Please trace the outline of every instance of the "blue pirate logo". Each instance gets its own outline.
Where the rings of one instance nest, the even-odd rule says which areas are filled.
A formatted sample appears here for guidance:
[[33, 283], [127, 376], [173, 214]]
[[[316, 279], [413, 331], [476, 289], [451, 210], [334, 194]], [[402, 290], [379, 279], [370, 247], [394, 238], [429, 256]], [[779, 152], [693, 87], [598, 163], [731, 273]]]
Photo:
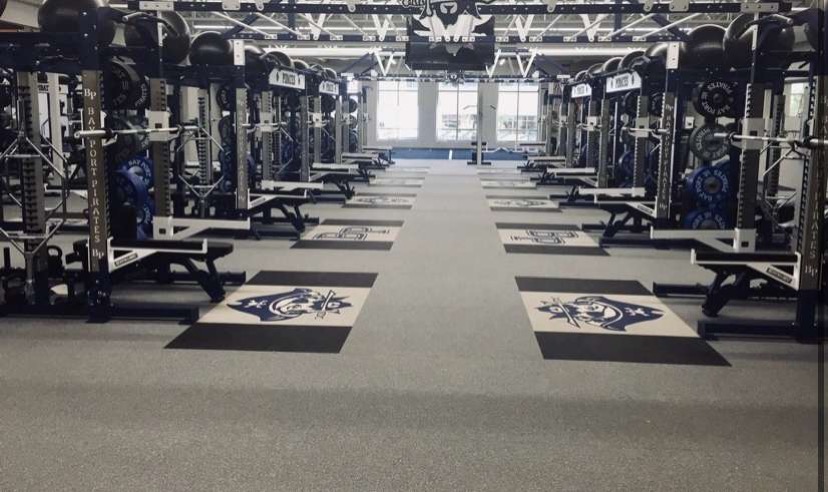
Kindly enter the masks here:
[[313, 236], [313, 239], [322, 240], [334, 240], [357, 241], [365, 241], [369, 236], [369, 234], [389, 234], [389, 229], [382, 229], [360, 226], [350, 226], [348, 227], [344, 227], [335, 232], [327, 232], [319, 233]]
[[334, 291], [330, 290], [326, 293], [321, 292], [306, 288], [296, 288], [291, 291], [272, 295], [259, 296], [242, 299], [233, 304], [229, 304], [229, 307], [241, 312], [257, 316], [264, 322], [275, 322], [293, 320], [304, 315], [315, 314], [315, 318], [323, 318], [330, 313], [339, 314], [344, 309], [353, 305], [345, 301], [346, 297], [342, 296], [338, 297]]
[[663, 316], [663, 311], [644, 306], [612, 300], [602, 296], [582, 296], [570, 302], [564, 302], [557, 298], [542, 304], [537, 310], [550, 314], [552, 319], [565, 319], [567, 323], [579, 329], [583, 324], [617, 332], [625, 332], [627, 327], [636, 323], [656, 320]]
[[578, 237], [578, 233], [573, 231], [559, 231], [537, 230], [526, 230], [526, 236], [520, 236], [514, 235], [510, 238], [515, 241], [530, 242], [537, 244], [548, 245], [564, 245], [567, 243], [567, 239], [573, 239]]

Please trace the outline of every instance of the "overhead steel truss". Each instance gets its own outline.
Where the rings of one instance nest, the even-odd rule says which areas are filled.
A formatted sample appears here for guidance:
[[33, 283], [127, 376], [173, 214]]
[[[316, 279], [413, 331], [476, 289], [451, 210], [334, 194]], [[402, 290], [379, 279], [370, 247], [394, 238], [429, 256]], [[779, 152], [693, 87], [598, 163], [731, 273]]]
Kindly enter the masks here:
[[[256, 40], [263, 41], [298, 41], [321, 42], [334, 42], [339, 41], [349, 43], [381, 43], [385, 45], [395, 43], [406, 43], [410, 37], [403, 35], [387, 35], [383, 38], [373, 35], [339, 35], [321, 34], [317, 36], [305, 35], [298, 35], [290, 33], [277, 33], [242, 32], [232, 35], [234, 39]], [[559, 36], [531, 36], [524, 38], [517, 36], [495, 36], [495, 42], [503, 44], [526, 44], [531, 45], [575, 43], [586, 43], [611, 44], [624, 43], [628, 44], [639, 43], [650, 44], [661, 41], [675, 41], [676, 37], [669, 35], [649, 36], [642, 40], [640, 36], [620, 36], [613, 38], [598, 38], [591, 40], [587, 35], [577, 37]]]
[[[478, 4], [479, 14], [499, 16], [495, 42], [502, 48], [531, 49], [546, 45], [618, 44], [625, 45], [684, 40], [691, 27], [704, 23], [728, 24], [734, 16], [747, 12], [787, 12], [800, 3], [758, 0], [691, 1], [619, 0], [586, 3], [582, 0], [527, 0], [494, 0], [493, 4]], [[136, 11], [174, 10], [182, 13], [196, 33], [205, 30], [219, 30], [225, 37], [267, 43], [279, 43], [298, 47], [315, 43], [340, 43], [353, 46], [365, 45], [393, 47], [408, 41], [406, 26], [408, 18], [419, 16], [426, 0], [388, 0], [370, 1], [348, 0], [245, 0], [169, 1], [129, 0], [127, 6]]]
[[[789, 2], [768, 1], [748, 2], [728, 2], [676, 0], [670, 2], [655, 2], [649, 1], [626, 3], [568, 3], [551, 1], [547, 3], [495, 3], [477, 6], [480, 15], [508, 15], [512, 14], [527, 15], [558, 14], [642, 14], [657, 13], [661, 14], [692, 13], [788, 12], [792, 6]], [[401, 4], [343, 2], [339, 3], [313, 2], [289, 2], [281, 0], [251, 2], [235, 0], [196, 2], [192, 1], [165, 1], [131, 0], [126, 4], [133, 10], [173, 10], [181, 12], [247, 12], [313, 14], [403, 14], [416, 15], [422, 11], [421, 7], [406, 6]]]

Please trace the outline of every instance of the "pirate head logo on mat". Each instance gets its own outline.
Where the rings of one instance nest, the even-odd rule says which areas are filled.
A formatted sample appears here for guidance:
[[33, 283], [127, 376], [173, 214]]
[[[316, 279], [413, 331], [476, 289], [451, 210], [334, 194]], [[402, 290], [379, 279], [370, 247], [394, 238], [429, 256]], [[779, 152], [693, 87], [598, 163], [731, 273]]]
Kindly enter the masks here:
[[347, 297], [337, 297], [333, 289], [325, 293], [306, 288], [295, 288], [291, 291], [277, 294], [251, 297], [240, 300], [233, 304], [228, 304], [232, 308], [241, 312], [257, 316], [264, 322], [276, 322], [296, 319], [302, 315], [315, 314], [317, 318], [323, 318], [330, 313], [339, 314], [342, 309], [348, 308], [353, 305], [343, 300]]
[[655, 320], [663, 316], [663, 311], [640, 305], [613, 300], [600, 296], [583, 296], [569, 302], [564, 302], [556, 298], [544, 303], [537, 310], [550, 314], [552, 319], [565, 319], [567, 323], [579, 329], [583, 324], [617, 332], [624, 332], [628, 326], [637, 323]]

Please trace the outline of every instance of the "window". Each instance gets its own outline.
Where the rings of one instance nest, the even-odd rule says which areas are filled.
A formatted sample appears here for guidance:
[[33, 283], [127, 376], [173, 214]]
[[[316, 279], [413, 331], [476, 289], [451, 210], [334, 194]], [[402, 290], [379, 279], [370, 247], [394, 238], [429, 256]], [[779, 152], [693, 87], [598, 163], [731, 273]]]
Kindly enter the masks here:
[[348, 81], [347, 88], [347, 93], [350, 95], [356, 95], [360, 93], [360, 81], [356, 79], [351, 79]]
[[466, 83], [459, 84], [441, 83], [439, 87], [436, 115], [437, 119], [437, 139], [443, 141], [472, 140], [476, 138], [477, 118], [477, 83]]
[[787, 116], [792, 117], [801, 116], [807, 111], [806, 100], [808, 84], [804, 82], [800, 82], [798, 83], [793, 83], [789, 84], [789, 92], [787, 96], [787, 102], [788, 106], [787, 111]]
[[393, 140], [416, 139], [418, 135], [418, 87], [417, 82], [403, 81], [380, 81], [378, 87], [377, 112], [377, 140]]
[[497, 141], [507, 141], [522, 142], [538, 140], [538, 125], [539, 87], [536, 83], [515, 82], [517, 83], [501, 83], [498, 87], [497, 132]]

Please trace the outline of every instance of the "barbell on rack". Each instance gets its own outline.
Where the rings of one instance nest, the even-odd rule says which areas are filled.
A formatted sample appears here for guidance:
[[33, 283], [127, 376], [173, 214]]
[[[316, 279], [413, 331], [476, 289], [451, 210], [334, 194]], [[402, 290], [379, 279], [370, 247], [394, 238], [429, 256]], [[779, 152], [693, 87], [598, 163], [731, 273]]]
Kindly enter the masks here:
[[820, 139], [816, 137], [810, 136], [803, 138], [781, 137], [776, 137], [753, 135], [745, 135], [733, 132], [730, 133], [721, 132], [713, 134], [713, 137], [731, 142], [748, 141], [756, 141], [770, 143], [776, 143], [789, 145], [793, 147], [798, 147], [812, 149], [819, 147], [828, 148], [828, 139]]
[[188, 131], [197, 131], [201, 128], [196, 125], [180, 125], [171, 127], [149, 128], [114, 129], [108, 128], [93, 130], [79, 130], [74, 133], [74, 137], [78, 139], [97, 138], [109, 138], [116, 137], [120, 135], [142, 135], [160, 133], [178, 133]]

